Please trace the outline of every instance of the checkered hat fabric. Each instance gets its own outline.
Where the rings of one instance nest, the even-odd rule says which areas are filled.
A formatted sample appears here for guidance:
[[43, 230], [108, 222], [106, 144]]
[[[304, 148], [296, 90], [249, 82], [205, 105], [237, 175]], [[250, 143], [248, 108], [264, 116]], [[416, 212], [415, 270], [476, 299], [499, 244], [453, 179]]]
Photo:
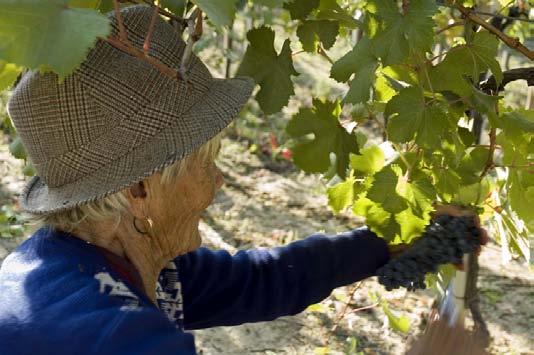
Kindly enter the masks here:
[[[26, 72], [14, 90], [7, 109], [37, 173], [28, 183], [21, 197], [21, 207], [26, 211], [37, 214], [49, 213], [74, 207], [118, 191], [185, 157], [224, 129], [237, 115], [252, 93], [254, 82], [251, 78], [214, 79], [204, 64], [193, 54], [188, 64], [187, 81], [169, 78], [149, 64], [131, 56], [100, 40], [95, 45], [79, 68], [60, 83], [55, 73]], [[185, 45], [179, 34], [170, 24], [159, 18], [155, 25], [149, 54], [174, 69], [179, 68]], [[140, 5], [123, 8], [121, 12], [129, 40], [141, 50], [153, 13], [152, 8]], [[110, 13], [113, 34], [117, 35], [118, 29], [114, 14]]]

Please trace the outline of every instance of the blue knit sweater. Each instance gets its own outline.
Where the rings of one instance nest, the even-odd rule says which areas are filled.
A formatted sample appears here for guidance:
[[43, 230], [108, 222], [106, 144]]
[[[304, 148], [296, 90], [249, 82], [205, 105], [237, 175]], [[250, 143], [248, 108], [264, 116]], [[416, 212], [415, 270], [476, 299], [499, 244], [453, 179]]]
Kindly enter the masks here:
[[334, 288], [372, 276], [389, 258], [386, 244], [367, 229], [358, 229], [332, 237], [317, 234], [284, 247], [241, 251], [233, 255], [221, 250], [217, 251], [201, 248], [172, 260], [160, 274], [157, 287], [157, 307], [139, 288], [139, 278], [127, 262], [71, 235], [43, 227], [6, 258], [0, 270], [0, 354], [195, 354], [194, 337], [185, 330], [272, 320], [281, 316], [298, 314], [309, 305], [320, 301], [328, 296]]

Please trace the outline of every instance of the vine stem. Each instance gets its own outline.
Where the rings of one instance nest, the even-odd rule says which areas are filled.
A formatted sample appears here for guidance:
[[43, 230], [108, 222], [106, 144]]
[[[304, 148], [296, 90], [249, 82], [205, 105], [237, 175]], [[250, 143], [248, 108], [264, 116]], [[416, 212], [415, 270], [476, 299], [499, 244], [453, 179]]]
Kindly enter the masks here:
[[[160, 7], [158, 7], [158, 12], [162, 15], [177, 22], [184, 28], [187, 26], [187, 20], [172, 13]], [[150, 0], [140, 0], [141, 5], [142, 3], [147, 4], [151, 6], [154, 6], [154, 2]]]
[[148, 63], [153, 66], [165, 75], [169, 76], [170, 78], [175, 79], [181, 78], [178, 72], [164, 64], [164, 63], [153, 57], [146, 55], [144, 51], [141, 50], [134, 46], [129, 42], [125, 43], [115, 37], [105, 38], [100, 37], [99, 39], [104, 41], [108, 43], [118, 49]]
[[329, 61], [329, 63], [333, 65], [334, 63], [334, 62], [329, 56], [326, 52], [324, 48], [320, 45], [319, 45], [317, 49], [317, 52], [322, 56]]
[[189, 61], [191, 56], [194, 43], [199, 40], [201, 36], [203, 31], [202, 24], [202, 12], [199, 7], [195, 8], [195, 9], [187, 20], [188, 26], [189, 37], [187, 41], [186, 47], [183, 54], [179, 70], [180, 76], [187, 81], [186, 73], [187, 71], [187, 65]]
[[118, 0], [113, 0], [115, 14], [119, 29], [119, 37], [122, 42], [127, 43], [128, 41], [127, 33], [124, 24], [121, 13], [120, 12], [120, 8]]
[[454, 27], [460, 26], [465, 24], [465, 21], [463, 20], [458, 20], [460, 21], [456, 21], [442, 28], [435, 31], [435, 35], [438, 35]]
[[480, 176], [480, 181], [494, 166], [493, 156], [495, 151], [496, 145], [496, 128], [491, 128], [490, 132], [489, 133], [490, 143], [488, 152], [488, 156], [485, 167]]
[[[357, 284], [353, 286], [351, 290], [349, 291], [350, 295], [341, 312], [336, 319], [333, 325], [330, 330], [329, 334], [325, 342], [325, 345], [328, 346], [331, 336], [337, 329], [338, 328], [341, 321], [345, 316], [349, 307], [350, 303], [358, 289], [360, 288], [363, 283], [364, 282], [358, 282]], [[366, 309], [368, 308], [362, 307], [362, 309]], [[365, 307], [372, 308], [368, 306], [367, 306]]]
[[155, 5], [153, 14], [149, 25], [149, 29], [147, 34], [143, 45], [143, 49], [145, 53], [145, 55], [148, 55], [150, 48], [150, 43], [154, 29], [155, 25], [159, 12], [159, 0], [158, 0]]
[[509, 47], [521, 53], [531, 60], [534, 60], [534, 51], [530, 50], [521, 43], [518, 38], [512, 38], [505, 34], [494, 26], [484, 20], [475, 14], [473, 10], [467, 8], [461, 5], [455, 5], [454, 7], [460, 11], [464, 16], [473, 22], [481, 26], [498, 37]]

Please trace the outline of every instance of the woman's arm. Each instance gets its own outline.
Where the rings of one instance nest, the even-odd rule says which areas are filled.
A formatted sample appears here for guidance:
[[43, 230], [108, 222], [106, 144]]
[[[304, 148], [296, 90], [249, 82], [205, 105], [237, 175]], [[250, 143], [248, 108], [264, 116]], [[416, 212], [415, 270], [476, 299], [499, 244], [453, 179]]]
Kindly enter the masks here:
[[317, 234], [285, 246], [271, 249], [256, 249], [238, 252], [233, 256], [225, 251], [213, 251], [203, 248], [177, 258], [182, 287], [184, 310], [184, 325], [186, 329], [196, 329], [227, 325], [236, 325], [241, 323], [271, 320], [281, 316], [297, 314], [309, 305], [320, 301], [328, 296], [334, 288], [352, 283], [373, 275], [377, 269], [388, 261], [389, 255], [386, 242], [364, 227], [332, 237]]

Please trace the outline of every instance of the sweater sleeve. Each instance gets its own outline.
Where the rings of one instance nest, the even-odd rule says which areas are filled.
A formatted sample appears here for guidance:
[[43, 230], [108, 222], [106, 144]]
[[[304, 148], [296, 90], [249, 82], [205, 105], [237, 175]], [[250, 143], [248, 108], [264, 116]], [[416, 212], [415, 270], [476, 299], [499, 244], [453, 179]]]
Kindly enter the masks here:
[[271, 320], [281, 316], [298, 314], [311, 304], [319, 302], [328, 296], [334, 288], [349, 284], [374, 275], [377, 269], [388, 261], [389, 257], [386, 243], [366, 228], [360, 228], [332, 237], [316, 234], [282, 247], [241, 251], [232, 256], [226, 251], [214, 251], [202, 248], [179, 257], [177, 261], [180, 271], [184, 309], [184, 325], [186, 329], [198, 329], [219, 326]]

